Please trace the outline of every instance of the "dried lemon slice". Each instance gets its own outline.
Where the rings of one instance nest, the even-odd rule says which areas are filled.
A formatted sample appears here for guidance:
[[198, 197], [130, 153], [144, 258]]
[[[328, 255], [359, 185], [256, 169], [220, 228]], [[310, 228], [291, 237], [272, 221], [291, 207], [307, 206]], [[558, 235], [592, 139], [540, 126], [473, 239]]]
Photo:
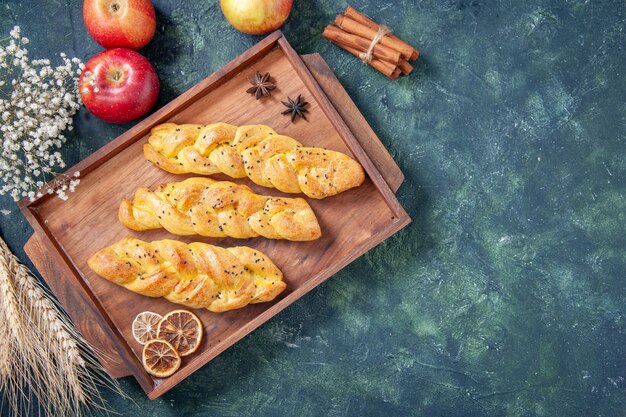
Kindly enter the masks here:
[[181, 364], [181, 357], [172, 345], [166, 341], [155, 339], [147, 342], [143, 350], [142, 360], [144, 367], [148, 373], [160, 378], [169, 377], [178, 370]]
[[138, 343], [145, 345], [148, 341], [156, 338], [158, 324], [162, 317], [160, 314], [148, 311], [143, 312], [138, 314], [132, 324], [132, 330], [133, 336]]
[[191, 312], [186, 310], [174, 310], [165, 315], [158, 324], [157, 333], [156, 338], [167, 341], [171, 344], [181, 356], [186, 356], [196, 351], [200, 344], [203, 334], [203, 328], [201, 323], [197, 316]]

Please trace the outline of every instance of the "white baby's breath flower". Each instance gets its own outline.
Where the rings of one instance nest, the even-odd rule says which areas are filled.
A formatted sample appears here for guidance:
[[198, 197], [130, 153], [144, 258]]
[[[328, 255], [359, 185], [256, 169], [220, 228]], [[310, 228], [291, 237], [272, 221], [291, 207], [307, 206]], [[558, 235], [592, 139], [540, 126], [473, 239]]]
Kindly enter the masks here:
[[79, 181], [79, 173], [58, 175], [56, 170], [66, 167], [58, 148], [67, 140], [63, 134], [64, 130], [72, 130], [73, 116], [81, 105], [77, 87], [79, 77], [84, 65], [78, 58], [68, 58], [64, 53], [60, 54], [62, 64], [53, 67], [49, 59], [30, 60], [25, 46], [29, 43], [28, 38], [22, 37], [20, 27], [16, 26], [10, 32], [10, 37], [5, 44], [0, 43], [0, 88], [4, 87], [0, 96], [0, 142], [1, 146], [0, 165], [0, 195], [9, 194], [17, 201], [20, 197], [37, 198], [44, 194], [55, 194], [62, 199], [67, 199], [67, 191], [73, 192]]

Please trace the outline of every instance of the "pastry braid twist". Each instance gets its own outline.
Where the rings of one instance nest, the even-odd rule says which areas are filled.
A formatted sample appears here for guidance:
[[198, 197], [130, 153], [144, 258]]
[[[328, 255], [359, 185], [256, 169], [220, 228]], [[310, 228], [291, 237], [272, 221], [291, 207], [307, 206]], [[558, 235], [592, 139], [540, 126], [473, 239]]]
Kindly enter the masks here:
[[99, 251], [88, 260], [88, 265], [95, 273], [112, 282], [136, 293], [151, 297], [163, 297], [171, 302], [194, 308], [205, 308], [215, 313], [244, 307], [249, 304], [271, 301], [286, 288], [281, 272], [265, 254], [248, 247], [222, 248], [203, 243], [186, 244], [182, 242], [171, 240], [148, 242], [129, 237]]
[[223, 173], [234, 178], [248, 177], [254, 182], [262, 186], [274, 188], [287, 193], [303, 193], [310, 197], [320, 199], [340, 193], [348, 189], [361, 185], [365, 178], [363, 169], [359, 163], [342, 153], [313, 147], [305, 147], [294, 139], [278, 134], [268, 126], [260, 125], [242, 126], [238, 127], [223, 123], [206, 125], [166, 123], [153, 127], [148, 143], [144, 145], [144, 154], [146, 158], [159, 167], [169, 172], [178, 174], [189, 173], [208, 175]]
[[156, 191], [151, 191], [147, 188], [139, 188], [132, 201], [126, 199], [122, 201], [118, 214], [119, 219], [125, 226], [137, 231], [159, 228], [164, 228], [175, 235], [188, 235], [197, 234], [210, 237], [223, 237], [246, 238], [261, 236], [272, 239], [286, 239], [296, 241], [314, 240], [321, 236], [320, 228], [314, 213], [306, 201], [301, 198], [281, 198], [262, 196], [254, 193], [249, 187], [226, 181], [216, 181], [209, 178], [190, 178], [183, 181], [161, 185]]

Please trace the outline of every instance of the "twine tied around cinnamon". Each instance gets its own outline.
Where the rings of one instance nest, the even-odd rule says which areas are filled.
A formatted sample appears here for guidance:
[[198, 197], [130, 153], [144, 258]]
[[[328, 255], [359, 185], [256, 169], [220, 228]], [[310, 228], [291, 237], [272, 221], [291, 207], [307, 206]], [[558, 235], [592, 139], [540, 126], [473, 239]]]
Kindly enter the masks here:
[[369, 47], [367, 51], [359, 54], [359, 56], [363, 63], [368, 64], [371, 62], [373, 55], [373, 51], [376, 45], [380, 42], [383, 37], [392, 31], [385, 25], [379, 25], [379, 28], [376, 34], [372, 40]]

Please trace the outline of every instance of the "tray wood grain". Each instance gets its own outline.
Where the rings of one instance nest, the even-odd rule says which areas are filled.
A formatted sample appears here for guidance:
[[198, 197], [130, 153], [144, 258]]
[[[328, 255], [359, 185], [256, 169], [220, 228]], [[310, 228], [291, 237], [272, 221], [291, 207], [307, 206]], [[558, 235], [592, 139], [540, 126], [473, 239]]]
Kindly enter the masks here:
[[[276, 32], [142, 122], [71, 169], [83, 172], [81, 184], [68, 203], [46, 197], [33, 202], [22, 201], [19, 205], [36, 232], [26, 247], [27, 252], [79, 328], [96, 348], [107, 370], [114, 376], [134, 375], [150, 398], [158, 397], [217, 355], [353, 260], [406, 225], [411, 221], [398, 202], [387, 182], [397, 186], [401, 174], [393, 162], [389, 170], [381, 164], [386, 151], [378, 146], [379, 157], [369, 158], [359, 141], [371, 141], [361, 134], [357, 140], [320, 86], [326, 84], [327, 94], [332, 88], [332, 79], [327, 76], [316, 80], [280, 32]], [[310, 202], [319, 219], [324, 236], [317, 241], [301, 243], [255, 239], [244, 240], [178, 237], [184, 241], [200, 240], [225, 246], [248, 245], [267, 253], [283, 270], [289, 288], [276, 300], [221, 314], [197, 311], [205, 327], [206, 338], [198, 352], [185, 360], [180, 370], [173, 376], [164, 380], [152, 378], [143, 369], [139, 361], [142, 347], [132, 340], [130, 324], [137, 313], [146, 309], [164, 313], [176, 307], [163, 299], [152, 299], [132, 293], [96, 276], [86, 265], [86, 258], [95, 251], [130, 234], [149, 241], [172, 236], [162, 230], [134, 234], [120, 225], [115, 217], [120, 198], [130, 196], [139, 185], [151, 186], [183, 178], [160, 170], [143, 160], [141, 148], [151, 127], [166, 120], [176, 122], [208, 123], [220, 120], [235, 124], [262, 123], [273, 126], [277, 131], [297, 138], [306, 145], [323, 146], [353, 155], [362, 163], [369, 177], [364, 185], [332, 198]], [[256, 68], [271, 72], [279, 86], [271, 99], [258, 103], [244, 93], [248, 77]], [[291, 125], [288, 118], [277, 116], [280, 104], [277, 97], [293, 96], [304, 93], [310, 103], [308, 120]], [[333, 103], [344, 112], [359, 117], [358, 111], [347, 95]], [[317, 57], [311, 59], [311, 71], [320, 74], [326, 70]], [[274, 195], [283, 195], [275, 190], [262, 189], [246, 180], [237, 180], [249, 185], [258, 192]], [[381, 172], [395, 173], [393, 179], [382, 177]]]

